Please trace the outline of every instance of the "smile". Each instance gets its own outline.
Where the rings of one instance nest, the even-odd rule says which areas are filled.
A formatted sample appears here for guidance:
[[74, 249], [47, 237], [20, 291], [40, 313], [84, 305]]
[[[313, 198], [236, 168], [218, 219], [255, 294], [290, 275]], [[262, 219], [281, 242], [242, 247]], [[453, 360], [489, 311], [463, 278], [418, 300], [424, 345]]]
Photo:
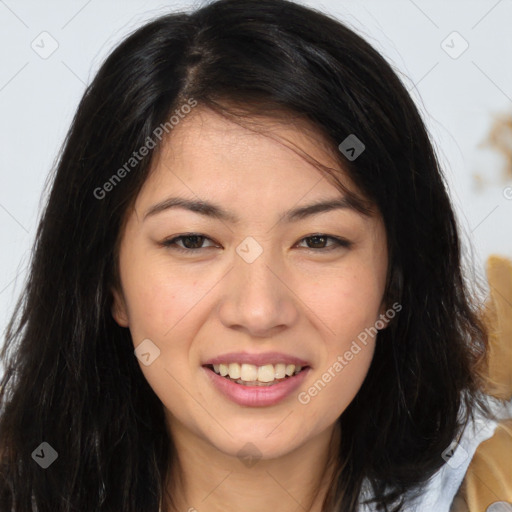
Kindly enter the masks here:
[[269, 386], [275, 383], [280, 382], [301, 372], [303, 367], [300, 365], [280, 363], [274, 364], [268, 364], [261, 366], [243, 363], [238, 363], [206, 365], [217, 374], [239, 384], [250, 386]]
[[[295, 394], [297, 390], [302, 384], [311, 370], [310, 366], [286, 365], [282, 364], [257, 366], [249, 364], [230, 363], [229, 365], [222, 364], [222, 372], [227, 375], [221, 376], [221, 364], [214, 364], [219, 367], [215, 369], [213, 363], [202, 367], [208, 380], [221, 395], [240, 406], [253, 407], [262, 407], [276, 405]], [[262, 367], [262, 378], [273, 379], [262, 383], [258, 378]], [[235, 378], [230, 377], [232, 364], [234, 372]], [[284, 377], [280, 377], [283, 373], [284, 365]], [[279, 377], [276, 379], [276, 370]], [[237, 365], [240, 375], [237, 373]]]

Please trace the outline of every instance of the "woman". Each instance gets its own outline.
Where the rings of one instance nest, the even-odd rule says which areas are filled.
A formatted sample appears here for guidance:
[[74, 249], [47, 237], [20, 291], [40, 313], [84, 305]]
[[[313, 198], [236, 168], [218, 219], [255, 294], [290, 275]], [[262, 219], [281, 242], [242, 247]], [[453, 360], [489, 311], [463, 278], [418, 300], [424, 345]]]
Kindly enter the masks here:
[[[444, 180], [423, 123], [414, 104], [390, 66], [373, 48], [341, 23], [315, 11], [283, 0], [220, 0], [189, 14], [166, 15], [140, 28], [112, 52], [85, 93], [70, 129], [38, 232], [28, 283], [6, 338], [0, 429], [2, 460], [2, 510], [100, 511], [251, 510], [269, 509], [323, 511], [394, 510], [447, 510], [476, 446], [491, 435], [498, 421], [482, 391], [487, 336], [462, 277], [458, 232]], [[453, 470], [448, 491], [439, 485], [448, 468]]]

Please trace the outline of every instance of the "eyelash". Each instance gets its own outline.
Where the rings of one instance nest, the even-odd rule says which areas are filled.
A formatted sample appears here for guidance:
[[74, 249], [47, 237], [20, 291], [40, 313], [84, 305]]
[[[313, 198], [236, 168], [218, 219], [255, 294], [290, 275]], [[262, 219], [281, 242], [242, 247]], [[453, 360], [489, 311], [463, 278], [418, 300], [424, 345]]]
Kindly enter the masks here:
[[[352, 246], [352, 242], [341, 238], [327, 235], [320, 233], [307, 236], [301, 239], [299, 243], [312, 238], [321, 238], [333, 240], [335, 244], [325, 248], [305, 248], [306, 250], [314, 252], [329, 252], [344, 248], [349, 248]], [[165, 240], [160, 243], [160, 245], [172, 250], [175, 250], [179, 252], [191, 254], [207, 248], [209, 247], [202, 247], [194, 249], [183, 248], [176, 245], [176, 241], [196, 237], [212, 241], [211, 239], [199, 233], [187, 233], [189, 234], [182, 235]]]

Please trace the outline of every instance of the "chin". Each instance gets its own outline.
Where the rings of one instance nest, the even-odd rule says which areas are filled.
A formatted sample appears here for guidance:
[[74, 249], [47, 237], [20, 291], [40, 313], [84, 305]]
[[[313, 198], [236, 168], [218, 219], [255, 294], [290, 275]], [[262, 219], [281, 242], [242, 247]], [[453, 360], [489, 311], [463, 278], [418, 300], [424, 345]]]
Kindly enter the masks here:
[[289, 429], [272, 432], [272, 428], [258, 429], [245, 429], [241, 428], [236, 431], [229, 430], [233, 437], [223, 434], [221, 439], [214, 439], [208, 438], [207, 441], [224, 454], [241, 459], [257, 460], [267, 460], [279, 458], [293, 451], [301, 444], [294, 432]]

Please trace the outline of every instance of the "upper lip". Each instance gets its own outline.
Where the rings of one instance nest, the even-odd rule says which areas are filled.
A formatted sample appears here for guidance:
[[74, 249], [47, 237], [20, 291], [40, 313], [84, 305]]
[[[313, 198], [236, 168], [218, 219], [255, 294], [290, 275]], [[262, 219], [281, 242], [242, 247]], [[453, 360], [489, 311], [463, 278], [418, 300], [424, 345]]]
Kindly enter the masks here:
[[278, 352], [268, 352], [256, 354], [255, 353], [239, 352], [231, 352], [209, 359], [202, 364], [205, 365], [238, 363], [251, 364], [257, 366], [262, 366], [268, 364], [277, 364], [281, 363], [298, 365], [303, 366], [310, 366], [307, 361], [298, 357]]

